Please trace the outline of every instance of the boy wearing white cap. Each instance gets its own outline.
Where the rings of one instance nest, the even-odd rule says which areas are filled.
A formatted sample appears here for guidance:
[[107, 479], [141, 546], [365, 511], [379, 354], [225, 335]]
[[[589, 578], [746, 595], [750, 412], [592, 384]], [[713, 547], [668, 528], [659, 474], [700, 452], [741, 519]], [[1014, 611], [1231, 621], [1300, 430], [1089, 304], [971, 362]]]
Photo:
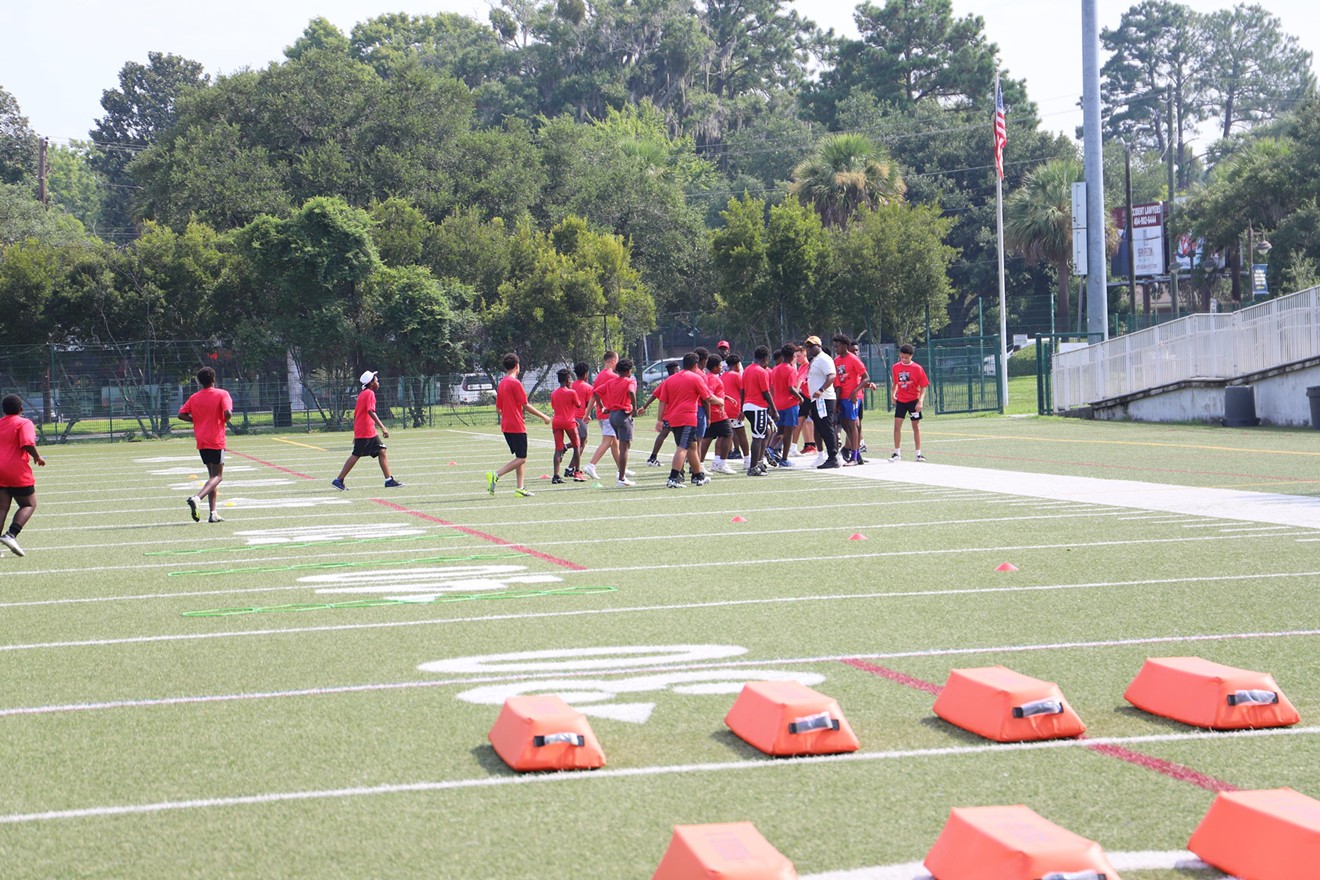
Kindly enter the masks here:
[[330, 485], [343, 492], [347, 490], [344, 480], [360, 458], [368, 456], [377, 458], [385, 479], [384, 486], [388, 489], [404, 485], [391, 475], [387, 459], [386, 448], [380, 441], [380, 437], [389, 438], [389, 433], [376, 413], [376, 391], [379, 387], [378, 374], [373, 371], [365, 371], [360, 378], [362, 389], [357, 399], [354, 416], [354, 442], [352, 454], [347, 459], [339, 475]]

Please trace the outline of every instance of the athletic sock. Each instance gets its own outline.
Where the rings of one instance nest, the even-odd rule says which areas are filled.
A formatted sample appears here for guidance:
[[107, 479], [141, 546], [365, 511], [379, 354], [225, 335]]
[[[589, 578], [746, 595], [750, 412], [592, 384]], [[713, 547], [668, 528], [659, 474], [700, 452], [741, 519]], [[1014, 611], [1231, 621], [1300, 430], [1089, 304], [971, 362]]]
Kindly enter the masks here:
[[6, 533], [11, 537], [17, 538], [23, 529], [23, 526], [16, 523], [11, 523]]
[[675, 469], [671, 469], [669, 479], [673, 481], [678, 481], [682, 480], [683, 476], [681, 472]]

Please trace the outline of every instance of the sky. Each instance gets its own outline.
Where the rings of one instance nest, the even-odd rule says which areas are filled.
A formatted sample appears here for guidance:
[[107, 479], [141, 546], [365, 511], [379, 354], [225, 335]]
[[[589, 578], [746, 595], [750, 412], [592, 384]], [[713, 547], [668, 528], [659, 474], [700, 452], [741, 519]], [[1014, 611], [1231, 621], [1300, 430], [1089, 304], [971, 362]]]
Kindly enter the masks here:
[[[99, 101], [104, 90], [116, 87], [119, 69], [128, 61], [146, 62], [148, 51], [168, 52], [198, 61], [213, 75], [260, 67], [282, 58], [283, 49], [297, 39], [310, 19], [322, 15], [347, 33], [355, 23], [392, 11], [423, 15], [450, 10], [486, 21], [490, 6], [480, 0], [232, 0], [221, 4], [194, 0], [140, 0], [118, 5], [98, 0], [46, 0], [42, 4], [0, 0], [0, 86], [14, 95], [34, 131], [59, 143], [86, 136], [102, 112]], [[1037, 103], [1043, 127], [1072, 136], [1081, 124], [1081, 0], [952, 0], [955, 16], [980, 15], [988, 38], [999, 46], [1002, 64], [1008, 75], [1027, 80], [1028, 95]], [[1313, 0], [1256, 0], [1281, 19], [1285, 32], [1298, 36], [1304, 48], [1320, 56], [1320, 5]], [[821, 27], [856, 36], [852, 15], [856, 0], [796, 0], [796, 7]], [[1113, 27], [1136, 0], [1098, 0], [1099, 27]], [[1222, 0], [1183, 0], [1199, 12], [1235, 6]]]

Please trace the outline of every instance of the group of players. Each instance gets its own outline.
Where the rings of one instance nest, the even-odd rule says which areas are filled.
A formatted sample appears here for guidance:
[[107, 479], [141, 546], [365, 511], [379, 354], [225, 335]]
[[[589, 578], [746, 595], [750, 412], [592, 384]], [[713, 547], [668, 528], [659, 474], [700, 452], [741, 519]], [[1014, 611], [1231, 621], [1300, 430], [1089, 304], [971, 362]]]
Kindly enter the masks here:
[[[661, 467], [660, 453], [667, 438], [675, 440], [666, 487], [703, 486], [711, 481], [703, 463], [714, 447], [710, 472], [731, 475], [740, 473], [730, 462], [742, 461], [745, 476], [765, 476], [771, 468], [805, 467], [792, 459], [816, 453], [812, 466], [822, 470], [863, 464], [862, 413], [865, 391], [876, 388], [851, 339], [842, 334], [832, 337], [833, 357], [826, 353], [819, 337], [810, 335], [802, 344], [788, 343], [772, 353], [767, 346], [757, 347], [748, 365], [721, 340], [714, 354], [701, 347], [668, 365], [669, 373], [641, 403], [633, 362], [606, 350], [601, 371], [589, 382], [589, 365], [584, 362], [557, 371], [558, 386], [550, 395], [550, 415], [530, 404], [519, 376], [521, 365], [515, 353], [503, 356], [504, 377], [496, 388], [496, 405], [505, 438], [513, 458], [500, 469], [485, 473], [486, 490], [493, 495], [500, 478], [514, 473], [517, 497], [531, 497], [525, 478], [528, 450], [527, 413], [552, 426], [554, 443], [552, 484], [599, 479], [596, 466], [608, 452], [616, 468], [615, 486], [624, 488], [636, 485], [629, 464], [635, 421], [657, 403], [655, 438], [647, 465]], [[916, 461], [922, 461], [920, 423], [929, 381], [922, 367], [913, 361], [913, 346], [904, 344], [891, 370], [890, 397], [894, 407], [893, 450], [887, 460], [901, 461], [901, 431], [904, 420], [911, 421]], [[598, 423], [602, 440], [586, 461], [589, 415]]]

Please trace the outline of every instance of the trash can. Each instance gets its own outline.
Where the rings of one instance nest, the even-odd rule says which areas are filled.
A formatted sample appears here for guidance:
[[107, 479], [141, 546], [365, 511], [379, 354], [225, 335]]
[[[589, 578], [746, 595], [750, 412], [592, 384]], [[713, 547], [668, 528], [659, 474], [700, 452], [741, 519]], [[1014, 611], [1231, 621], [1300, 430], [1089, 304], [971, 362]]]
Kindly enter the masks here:
[[1222, 421], [1224, 427], [1243, 427], [1258, 426], [1261, 422], [1256, 416], [1254, 397], [1254, 387], [1247, 385], [1231, 386], [1225, 388], [1225, 415]]
[[1311, 425], [1315, 429], [1320, 429], [1320, 386], [1313, 386], [1307, 388], [1306, 392], [1309, 400], [1310, 408]]

